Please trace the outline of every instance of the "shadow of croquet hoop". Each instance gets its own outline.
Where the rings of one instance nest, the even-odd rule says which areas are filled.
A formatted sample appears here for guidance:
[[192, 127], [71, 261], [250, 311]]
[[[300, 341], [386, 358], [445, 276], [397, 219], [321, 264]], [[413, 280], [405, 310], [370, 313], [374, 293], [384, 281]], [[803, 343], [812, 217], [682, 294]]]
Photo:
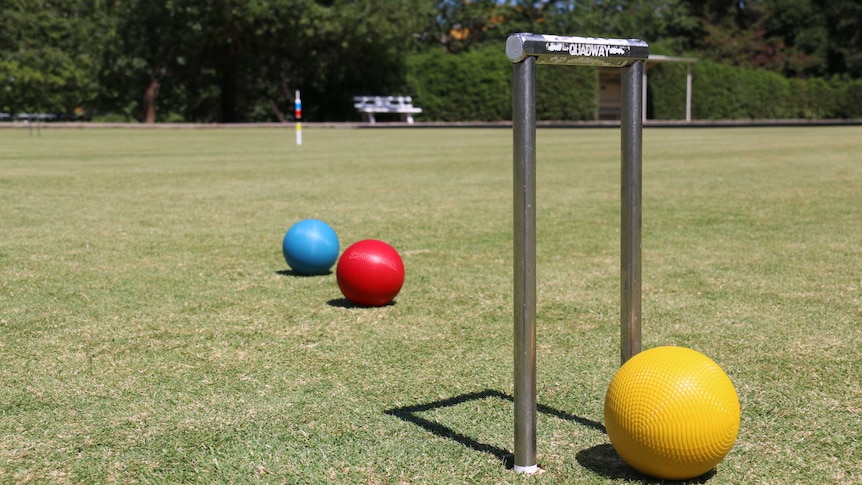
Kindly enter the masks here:
[[[499, 399], [510, 402], [515, 402], [513, 397], [497, 390], [490, 389], [476, 392], [463, 394], [450, 398], [423, 404], [388, 409], [383, 412], [418, 426], [436, 436], [454, 441], [466, 447], [482, 453], [489, 454], [504, 463], [507, 469], [511, 469], [513, 465], [513, 453], [508, 450], [489, 444], [480, 441], [441, 424], [421, 417], [419, 413], [456, 406], [467, 403], [492, 398]], [[536, 408], [538, 412], [576, 423], [606, 434], [605, 427], [598, 422], [539, 404]]]

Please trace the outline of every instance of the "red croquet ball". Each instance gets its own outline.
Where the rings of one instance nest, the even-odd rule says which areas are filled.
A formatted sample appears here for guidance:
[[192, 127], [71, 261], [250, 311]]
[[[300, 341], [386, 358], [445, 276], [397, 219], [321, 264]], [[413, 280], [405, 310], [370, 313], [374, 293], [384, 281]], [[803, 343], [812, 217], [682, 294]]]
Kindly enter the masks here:
[[382, 306], [391, 302], [399, 292], [403, 284], [405, 272], [403, 262], [397, 251], [390, 245], [382, 241], [369, 239], [356, 242], [346, 249], [338, 261], [336, 272], [338, 285], [345, 298], [356, 305], [365, 306]]

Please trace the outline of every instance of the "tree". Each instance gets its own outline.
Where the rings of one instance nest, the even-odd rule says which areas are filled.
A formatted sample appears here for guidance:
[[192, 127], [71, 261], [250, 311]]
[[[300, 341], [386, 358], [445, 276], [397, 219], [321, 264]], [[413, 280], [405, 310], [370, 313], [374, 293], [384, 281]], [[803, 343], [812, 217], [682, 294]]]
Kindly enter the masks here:
[[411, 49], [413, 35], [432, 13], [430, 0], [402, 0], [381, 5], [373, 0], [207, 0], [126, 0], [115, 9], [114, 45], [106, 59], [105, 82], [105, 101], [115, 98], [128, 111], [138, 112], [147, 122], [159, 118], [158, 112], [170, 111], [187, 120], [231, 122], [275, 119], [284, 121], [296, 88], [306, 92], [306, 117], [324, 116], [340, 118], [351, 115], [350, 96], [364, 92], [396, 89], [404, 84], [404, 57]]
[[431, 1], [425, 0], [403, 0], [388, 2], [384, 5], [374, 0], [336, 0], [327, 2], [307, 0], [278, 0], [267, 2], [269, 6], [247, 11], [248, 22], [253, 32], [250, 49], [256, 54], [254, 64], [244, 64], [242, 83], [256, 106], [268, 106], [276, 116], [283, 118], [285, 110], [292, 106], [294, 89], [303, 90], [304, 116], [308, 119], [345, 119], [355, 115], [350, 97], [361, 94], [396, 93], [406, 84], [405, 56], [411, 51], [414, 38], [419, 36], [433, 13]]
[[157, 120], [178, 119], [198, 121], [236, 121], [236, 65], [242, 53], [241, 33], [242, 27], [238, 13], [245, 2], [226, 0], [210, 0], [206, 2], [191, 0], [126, 0], [117, 3], [113, 11], [113, 28], [110, 34], [110, 47], [106, 52], [103, 75], [105, 105], [119, 106], [124, 114], [151, 123]]
[[97, 77], [105, 16], [99, 2], [80, 0], [11, 0], [0, 3], [0, 110], [11, 112], [44, 112], [68, 115], [74, 115], [87, 109], [98, 94]]
[[721, 0], [685, 0], [700, 25], [690, 38], [689, 47], [704, 56], [717, 61], [747, 67], [758, 67], [780, 72], [785, 75], [803, 77], [849, 74], [857, 77], [862, 75], [862, 5], [856, 0], [754, 0], [745, 2]]
[[360, 94], [405, 94], [407, 54], [439, 50], [453, 55], [502, 44], [510, 33], [519, 31], [605, 37], [637, 37], [648, 41], [653, 52], [691, 54], [729, 64], [770, 69], [788, 76], [862, 76], [862, 4], [854, 0], [465, 0], [115, 0], [4, 0], [0, 5], [0, 111], [73, 113], [96, 108], [149, 122], [177, 120], [217, 122], [288, 120], [295, 90], [302, 89], [307, 119], [355, 119], [350, 97]]
[[862, 4], [857, 0], [816, 0], [815, 4], [824, 12], [826, 28], [829, 40], [826, 49], [826, 72], [833, 74], [845, 73], [855, 78], [862, 78]]
[[549, 0], [545, 1], [515, 0], [504, 2], [493, 0], [443, 0], [436, 3], [438, 12], [429, 31], [434, 32], [431, 44], [439, 42], [450, 52], [456, 53], [490, 42], [501, 42], [513, 32], [532, 32], [582, 36], [638, 38], [654, 43], [659, 42], [671, 49], [680, 49], [698, 28], [697, 20], [684, 0], [606, 0], [589, 2], [578, 0]]
[[809, 72], [822, 62], [822, 52], [818, 48], [819, 42], [825, 40], [821, 32], [823, 20], [809, 0], [759, 0], [751, 2], [708, 2], [702, 10], [703, 30], [702, 41], [693, 43], [695, 47], [702, 50], [707, 56], [717, 61], [748, 67], [759, 67], [791, 75], [799, 75]]
[[435, 7], [436, 15], [432, 16], [422, 38], [426, 47], [441, 46], [449, 53], [458, 53], [467, 51], [491, 42], [503, 42], [512, 32], [541, 32], [546, 31], [551, 14], [566, 11], [568, 1], [550, 1], [540, 2], [525, 0], [515, 0], [507, 2], [496, 0], [437, 0]]

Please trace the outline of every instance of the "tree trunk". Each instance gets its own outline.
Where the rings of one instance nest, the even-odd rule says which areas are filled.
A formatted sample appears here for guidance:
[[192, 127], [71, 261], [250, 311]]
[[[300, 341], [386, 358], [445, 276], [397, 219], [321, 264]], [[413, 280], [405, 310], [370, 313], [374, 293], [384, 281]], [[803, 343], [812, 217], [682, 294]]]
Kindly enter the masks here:
[[274, 100], [270, 98], [269, 101], [270, 107], [280, 123], [286, 123], [286, 118], [283, 112], [279, 109]]
[[160, 85], [158, 79], [152, 79], [146, 89], [144, 96], [144, 123], [152, 124], [155, 123], [156, 112], [155, 105], [158, 95], [159, 87]]
[[221, 99], [221, 122], [226, 123], [234, 123], [238, 121], [236, 106], [237, 100], [237, 74], [234, 62], [227, 62], [223, 68], [222, 74]]

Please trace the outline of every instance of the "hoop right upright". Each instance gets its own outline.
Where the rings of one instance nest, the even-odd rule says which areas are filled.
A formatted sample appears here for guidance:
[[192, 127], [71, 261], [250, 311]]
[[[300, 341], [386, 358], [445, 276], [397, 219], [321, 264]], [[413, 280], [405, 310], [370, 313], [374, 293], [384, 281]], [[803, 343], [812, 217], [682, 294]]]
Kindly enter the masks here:
[[622, 97], [621, 129], [621, 322], [620, 356], [622, 365], [641, 350], [641, 294], [642, 280], [641, 276], [642, 230], [642, 119], [643, 110], [642, 94], [644, 61], [638, 61], [621, 69]]

